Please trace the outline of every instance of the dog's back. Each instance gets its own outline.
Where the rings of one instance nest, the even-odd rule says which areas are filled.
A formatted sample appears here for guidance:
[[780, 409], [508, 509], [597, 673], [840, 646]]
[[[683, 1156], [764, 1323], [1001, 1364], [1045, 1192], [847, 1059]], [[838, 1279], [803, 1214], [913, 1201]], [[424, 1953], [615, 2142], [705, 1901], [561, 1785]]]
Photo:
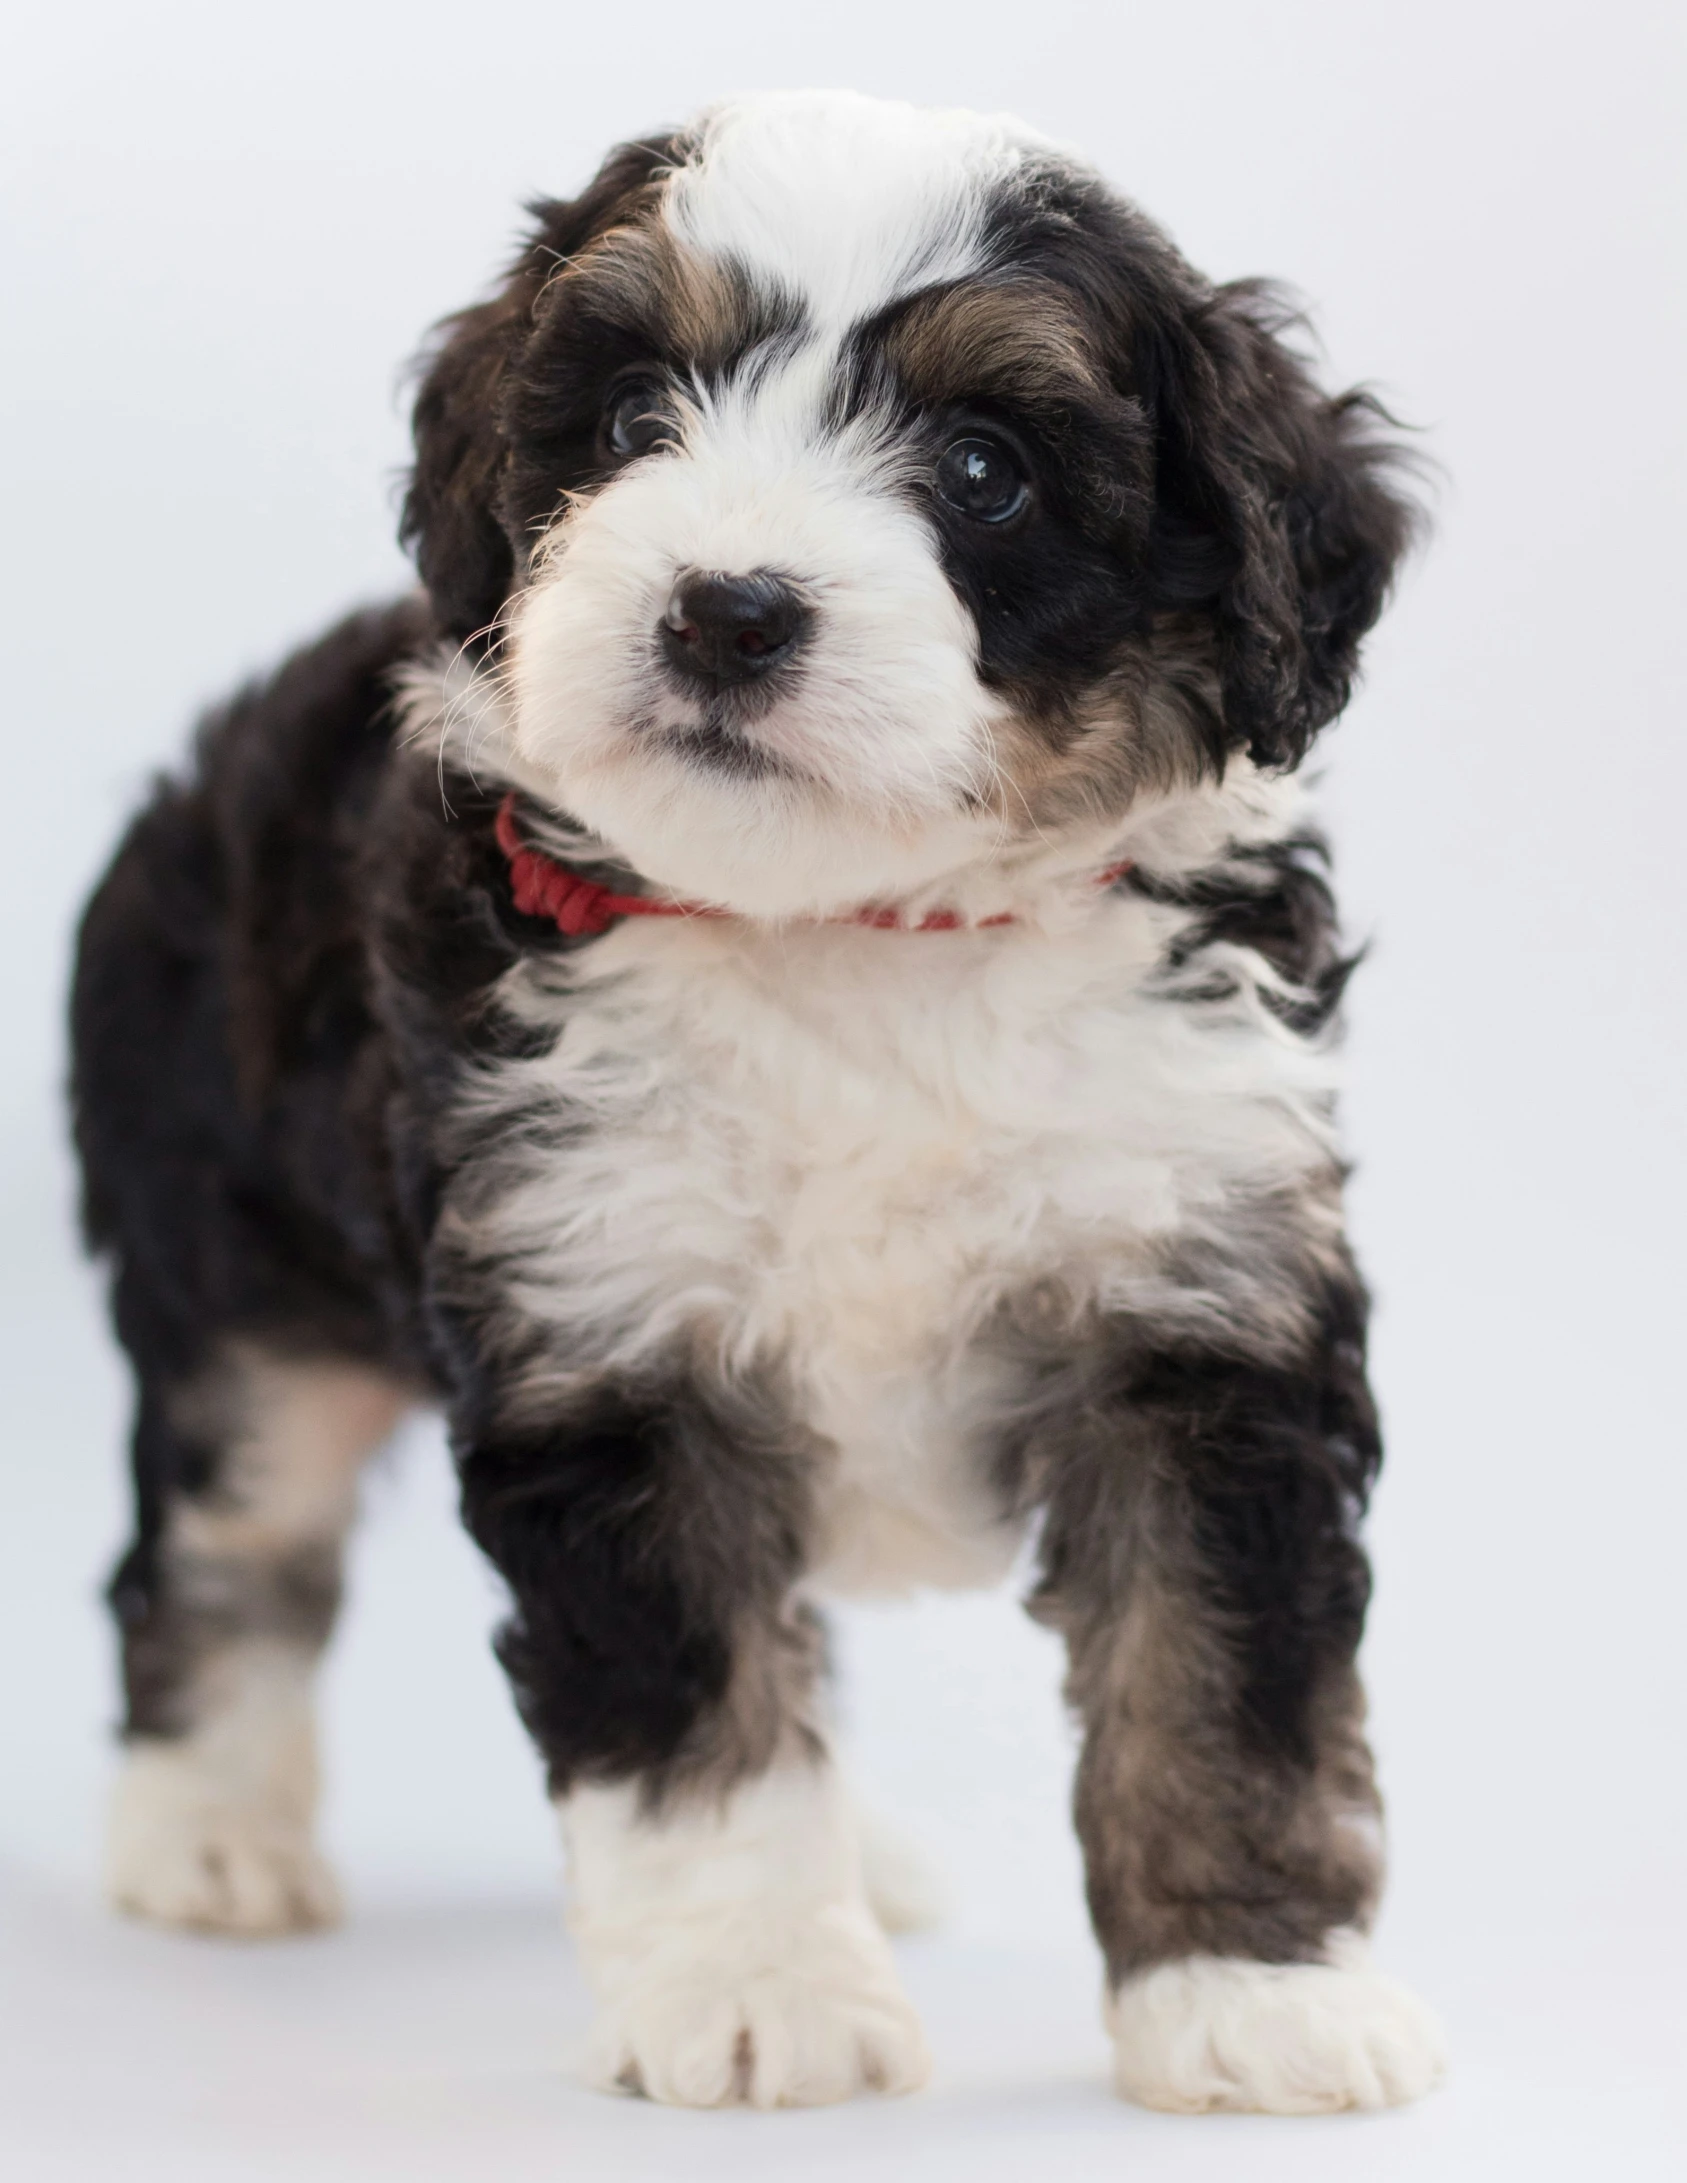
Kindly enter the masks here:
[[388, 1350], [388, 1206], [367, 1201], [378, 1082], [359, 1089], [358, 1066], [373, 1037], [360, 858], [395, 732], [393, 669], [416, 648], [426, 614], [413, 602], [352, 618], [206, 721], [186, 778], [162, 782], [131, 828], [84, 916], [73, 994], [73, 1098], [89, 1240], [114, 1256], [123, 1331], [175, 1376], [191, 1369], [220, 1330], [262, 1323], [357, 1354]]

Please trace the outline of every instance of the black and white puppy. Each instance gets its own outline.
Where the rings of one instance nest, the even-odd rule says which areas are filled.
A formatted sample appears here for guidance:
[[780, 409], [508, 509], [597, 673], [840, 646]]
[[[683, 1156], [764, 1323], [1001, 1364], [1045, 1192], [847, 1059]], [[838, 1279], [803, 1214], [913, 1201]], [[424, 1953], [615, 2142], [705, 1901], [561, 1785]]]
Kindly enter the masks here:
[[426, 595], [349, 621], [222, 712], [135, 824], [86, 916], [75, 998], [75, 1098], [90, 1237], [113, 1261], [116, 1321], [138, 1374], [136, 1539], [113, 1581], [129, 1700], [109, 1881], [123, 1907], [169, 1922], [259, 1932], [330, 1918], [335, 1890], [312, 1846], [311, 1676], [332, 1620], [359, 1465], [413, 1401], [445, 1408], [469, 1527], [510, 1591], [500, 1653], [548, 1770], [568, 1848], [572, 1925], [600, 2006], [595, 2075], [676, 2103], [805, 2103], [918, 2084], [928, 2064], [870, 1893], [860, 1832], [829, 1752], [818, 1602], [827, 1595], [994, 1582], [1035, 1539], [1034, 1613], [1064, 1636], [1083, 1744], [1075, 1801], [1123, 2091], [1154, 2106], [1312, 2111], [1402, 2100], [1437, 2074], [1433, 2021], [1363, 1953], [1384, 1861], [1355, 1663], [1368, 1586], [1356, 1530], [1380, 1453], [1364, 1366], [1365, 1296], [1343, 1238], [1331, 1028], [1346, 969], [1294, 766], [1342, 703], [1410, 525], [1371, 406], [1315, 388], [1262, 288], [1210, 286], [1091, 172], [1011, 121], [800, 94], [728, 104], [672, 136], [619, 150], [575, 202], [546, 202], [503, 289], [449, 324], [425, 372], [406, 520]]

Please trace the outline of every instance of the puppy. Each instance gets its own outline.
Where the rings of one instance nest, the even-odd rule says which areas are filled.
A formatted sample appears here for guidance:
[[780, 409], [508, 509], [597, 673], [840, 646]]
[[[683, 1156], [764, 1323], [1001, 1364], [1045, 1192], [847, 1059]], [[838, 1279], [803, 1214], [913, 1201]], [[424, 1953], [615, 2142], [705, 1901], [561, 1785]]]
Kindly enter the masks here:
[[562, 1817], [574, 1934], [598, 2003], [595, 2078], [672, 2103], [802, 2104], [918, 2085], [928, 2058], [868, 1892], [858, 1829], [828, 1748], [819, 1603], [828, 1595], [995, 1582], [1034, 1539], [1033, 1613], [1064, 1637], [1082, 1743], [1075, 1804], [1122, 2091], [1160, 2108], [1341, 2109], [1406, 2099], [1438, 2071], [1432, 2019], [1363, 1955], [1384, 1861], [1356, 1662], [1369, 1578], [1356, 1530], [1380, 1453], [1364, 1366], [1365, 1296], [1343, 1236], [1331, 1027], [1348, 967], [1294, 768], [1341, 706], [1411, 523], [1371, 404], [1317, 390], [1260, 286], [1211, 287], [1093, 173], [1014, 122], [812, 94], [751, 99], [614, 154], [577, 200], [546, 203], [501, 290], [448, 323], [424, 370], [405, 523], [425, 591], [347, 622], [219, 713], [134, 825], [86, 914], [74, 1000], [76, 1117], [91, 1242], [111, 1259], [116, 1326], [136, 1368], [136, 1535], [112, 1582], [128, 1695], [109, 1884], [121, 1907], [166, 1922], [259, 1933], [331, 1919], [335, 1887], [312, 1845], [311, 1677], [334, 1616], [359, 1466], [413, 1402], [444, 1408], [469, 1528], [509, 1590], [499, 1650]]

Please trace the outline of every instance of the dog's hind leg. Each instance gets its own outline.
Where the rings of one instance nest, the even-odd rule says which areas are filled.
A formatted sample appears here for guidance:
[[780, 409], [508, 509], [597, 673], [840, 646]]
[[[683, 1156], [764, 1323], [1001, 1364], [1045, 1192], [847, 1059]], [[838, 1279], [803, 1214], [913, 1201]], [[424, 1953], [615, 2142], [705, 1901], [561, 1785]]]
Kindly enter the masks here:
[[285, 1357], [238, 1343], [188, 1383], [162, 1387], [143, 1378], [135, 1435], [138, 1533], [109, 1592], [121, 1631], [126, 1698], [125, 1759], [110, 1811], [106, 1866], [108, 1891], [122, 1910], [170, 1924], [256, 1935], [322, 1925], [338, 1917], [338, 1891], [312, 1840], [317, 1780], [311, 1685], [339, 1603], [342, 1542], [355, 1513], [358, 1471], [414, 1398], [398, 1384], [364, 1365], [334, 1359]]
[[855, 1799], [855, 1810], [865, 1888], [873, 1913], [882, 1928], [890, 1935], [925, 1933], [942, 1928], [950, 1914], [950, 1900], [942, 1876], [923, 1848], [882, 1812]]

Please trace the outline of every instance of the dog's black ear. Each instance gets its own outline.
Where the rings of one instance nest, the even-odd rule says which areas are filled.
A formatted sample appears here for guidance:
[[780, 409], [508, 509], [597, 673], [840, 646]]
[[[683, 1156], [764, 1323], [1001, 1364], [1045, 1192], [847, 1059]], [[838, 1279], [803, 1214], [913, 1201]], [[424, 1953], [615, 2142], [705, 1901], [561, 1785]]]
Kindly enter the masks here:
[[463, 640], [491, 625], [511, 587], [514, 553], [496, 511], [505, 451], [499, 416], [504, 379], [530, 324], [535, 278], [524, 256], [497, 298], [445, 320], [423, 377], [412, 414], [416, 453], [400, 522], [400, 541], [412, 550], [442, 631]]
[[623, 218], [659, 171], [675, 163], [680, 139], [671, 132], [649, 142], [622, 145], [610, 154], [587, 189], [574, 200], [538, 200], [528, 208], [537, 225], [496, 297], [445, 320], [425, 357], [412, 419], [416, 453], [401, 516], [400, 540], [413, 551], [442, 631], [464, 640], [490, 627], [510, 592], [515, 574], [515, 548], [502, 516], [501, 491], [507, 460], [504, 407], [512, 375], [533, 329], [535, 307], [546, 283], [565, 263]]
[[1417, 510], [1396, 485], [1402, 451], [1382, 433], [1387, 413], [1363, 391], [1326, 397], [1281, 334], [1297, 315], [1264, 283], [1238, 283], [1203, 293], [1137, 349], [1137, 376], [1156, 423], [1156, 511], [1152, 559], [1163, 604], [1210, 613], [1216, 622], [1226, 738], [1266, 767], [1291, 767], [1348, 700], [1361, 640], [1379, 614], [1395, 566], [1413, 533]]

